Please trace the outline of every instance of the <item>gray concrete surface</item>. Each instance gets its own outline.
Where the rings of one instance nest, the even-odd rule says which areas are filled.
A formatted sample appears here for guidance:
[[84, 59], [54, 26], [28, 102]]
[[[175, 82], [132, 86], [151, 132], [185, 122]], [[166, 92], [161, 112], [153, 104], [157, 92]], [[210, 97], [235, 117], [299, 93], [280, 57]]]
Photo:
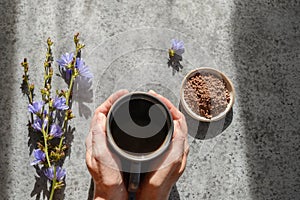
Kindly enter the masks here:
[[[76, 101], [73, 106], [76, 117], [70, 124], [76, 127], [71, 145], [71, 154], [67, 158], [64, 165], [67, 169], [66, 188], [56, 195], [56, 199], [88, 199], [91, 188], [90, 177], [85, 165], [85, 152], [84, 141], [94, 108], [112, 93], [120, 88], [126, 88], [132, 91], [153, 89], [169, 98], [178, 106], [180, 82], [187, 72], [197, 67], [211, 67], [221, 70], [233, 81], [236, 91], [236, 100], [233, 110], [232, 122], [222, 133], [209, 139], [190, 139], [191, 148], [186, 171], [173, 188], [170, 199], [249, 200], [263, 200], [268, 199], [295, 200], [300, 198], [300, 125], [299, 121], [300, 103], [300, 1], [258, 0], [253, 1], [231, 0], [202, 1], [180, 0], [128, 1], [124, 0], [110, 1], [81, 0], [75, 1], [33, 1], [2, 0], [0, 4], [1, 22], [0, 44], [1, 94], [0, 105], [1, 145], [0, 160], [0, 199], [46, 199], [45, 180], [41, 178], [29, 164], [34, 158], [30, 153], [29, 140], [26, 124], [29, 117], [26, 98], [21, 95], [20, 87], [22, 72], [20, 63], [24, 57], [28, 57], [31, 67], [31, 79], [36, 85], [41, 87], [42, 75], [42, 65], [46, 48], [45, 41], [50, 36], [55, 43], [54, 52], [57, 59], [61, 53], [73, 50], [72, 35], [79, 31], [86, 47], [82, 54], [95, 77], [90, 89], [75, 93]], [[172, 37], [185, 41], [186, 51], [183, 55], [183, 68], [182, 72], [173, 74], [171, 68], [167, 67], [168, 50]], [[54, 88], [66, 87], [57, 77]]]

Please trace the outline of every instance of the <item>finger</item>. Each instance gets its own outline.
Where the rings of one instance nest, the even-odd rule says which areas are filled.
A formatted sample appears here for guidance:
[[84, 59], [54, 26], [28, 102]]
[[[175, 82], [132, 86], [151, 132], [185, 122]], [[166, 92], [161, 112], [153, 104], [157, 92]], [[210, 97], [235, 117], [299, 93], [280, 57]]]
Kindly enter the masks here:
[[[85, 141], [86, 147], [87, 151], [88, 150], [92, 148], [92, 133], [98, 131], [97, 128], [98, 130], [97, 124], [99, 124], [99, 121], [104, 121], [104, 124], [106, 120], [105, 119], [101, 120], [98, 120], [102, 117], [99, 115], [104, 115], [103, 113], [97, 112], [99, 113], [95, 113], [91, 121], [90, 126], [90, 130], [88, 136], [86, 138], [86, 143]], [[102, 126], [103, 130], [106, 130], [103, 128]], [[101, 122], [100, 124], [102, 124]]]
[[150, 90], [149, 93], [158, 98], [165, 104], [170, 111], [172, 116], [174, 120], [180, 119], [181, 115], [181, 112], [166, 98], [161, 95], [158, 94], [152, 90]]
[[174, 120], [173, 122], [174, 126], [174, 130], [172, 138], [172, 140], [182, 140], [187, 141], [187, 135], [188, 135], [187, 131], [187, 127], [183, 127], [185, 126], [178, 120]]
[[95, 113], [101, 112], [102, 113], [105, 115], [107, 115], [107, 114], [114, 102], [122, 96], [123, 96], [128, 93], [129, 93], [129, 91], [124, 89], [122, 90], [120, 90], [111, 95], [107, 100], [96, 109]]
[[185, 151], [189, 152], [189, 148], [188, 137], [188, 128], [185, 117], [184, 118], [184, 114], [182, 119], [181, 126], [182, 127], [183, 127], [182, 129], [185, 133]]
[[86, 151], [90, 149], [92, 145], [92, 138], [91, 134], [92, 135], [90, 130], [86, 138], [85, 143]]
[[173, 168], [179, 164], [181, 165], [181, 161], [184, 153], [184, 140], [182, 139], [173, 139], [168, 149], [160, 158], [156, 160], [155, 164], [153, 165], [156, 169]]
[[185, 147], [182, 159], [181, 168], [180, 167], [179, 172], [180, 176], [184, 171], [186, 167], [188, 155], [189, 153], [189, 146], [186, 140], [185, 142]]
[[97, 115], [96, 113], [92, 121], [93, 125], [94, 124], [91, 128], [90, 135], [91, 133], [91, 150], [87, 151], [87, 153], [90, 153], [92, 158], [99, 163], [101, 163], [107, 167], [117, 170], [120, 170], [120, 161], [116, 155], [109, 150], [109, 146], [107, 141], [106, 132], [105, 125], [106, 127], [106, 117], [103, 113], [99, 112]]
[[[91, 129], [93, 127], [96, 127], [97, 121], [97, 120], [99, 113], [104, 113], [102, 114], [107, 115], [108, 112], [113, 103], [119, 98], [124, 95], [128, 93], [128, 90], [120, 90], [110, 96], [104, 103], [97, 108], [95, 112], [92, 120], [90, 125]], [[90, 131], [87, 137], [85, 142], [86, 148], [87, 150], [91, 148], [92, 146], [92, 132], [90, 129]], [[105, 130], [105, 120], [102, 120], [101, 122], [103, 130]], [[104, 122], [104, 126], [103, 124]]]
[[102, 113], [98, 113], [94, 120], [95, 120], [95, 125], [91, 128], [92, 140], [92, 153], [95, 158], [95, 159], [99, 159], [102, 154], [106, 151], [107, 147], [106, 138], [106, 134], [103, 128], [103, 120], [105, 124], [106, 116]]
[[[101, 125], [99, 125], [98, 120], [99, 116], [98, 115], [94, 115], [92, 120], [90, 130], [85, 142], [86, 148], [86, 165], [87, 165], [89, 169], [89, 167], [93, 166], [92, 161], [92, 160], [96, 159], [94, 157], [100, 155], [95, 155], [95, 147], [93, 147], [93, 143], [95, 143], [95, 138], [93, 136], [94, 134], [99, 132], [101, 130], [99, 130]], [[101, 153], [97, 150], [96, 149], [97, 154], [99, 154]], [[101, 141], [100, 139], [99, 141]]]

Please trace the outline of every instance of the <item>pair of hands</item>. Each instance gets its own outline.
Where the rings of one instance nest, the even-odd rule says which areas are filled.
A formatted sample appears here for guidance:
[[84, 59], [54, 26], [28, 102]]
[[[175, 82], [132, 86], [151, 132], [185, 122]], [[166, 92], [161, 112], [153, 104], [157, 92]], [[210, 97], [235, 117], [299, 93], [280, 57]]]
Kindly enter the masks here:
[[[95, 112], [91, 124], [90, 131], [86, 139], [86, 162], [88, 169], [94, 180], [94, 199], [109, 199], [120, 200], [128, 199], [128, 193], [123, 180], [123, 176], [121, 171], [117, 170], [120, 165], [119, 160], [116, 155], [109, 150], [106, 138], [106, 117], [113, 103], [122, 96], [129, 92], [126, 90], [121, 90], [111, 95], [102, 105], [100, 105]], [[185, 168], [189, 149], [187, 139], [187, 127], [185, 119], [182, 113], [167, 99], [153, 91], [149, 91], [150, 94], [160, 99], [168, 108], [173, 117], [174, 127], [173, 137], [169, 147], [163, 159], [155, 171], [150, 172], [146, 174], [136, 194], [137, 199], [149, 200], [162, 199], [168, 199], [172, 187], [182, 174]]]

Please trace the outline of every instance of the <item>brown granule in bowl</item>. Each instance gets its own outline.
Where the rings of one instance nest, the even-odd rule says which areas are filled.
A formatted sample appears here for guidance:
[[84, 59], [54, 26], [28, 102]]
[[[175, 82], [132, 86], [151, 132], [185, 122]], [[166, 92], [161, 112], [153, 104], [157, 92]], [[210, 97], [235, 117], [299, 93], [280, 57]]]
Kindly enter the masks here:
[[208, 73], [198, 72], [193, 76], [188, 79], [185, 85], [184, 90], [184, 98], [187, 104], [191, 109], [195, 113], [206, 118], [210, 119], [215, 116], [216, 116], [225, 110], [230, 100], [229, 92], [224, 81], [220, 78], [215, 75]]

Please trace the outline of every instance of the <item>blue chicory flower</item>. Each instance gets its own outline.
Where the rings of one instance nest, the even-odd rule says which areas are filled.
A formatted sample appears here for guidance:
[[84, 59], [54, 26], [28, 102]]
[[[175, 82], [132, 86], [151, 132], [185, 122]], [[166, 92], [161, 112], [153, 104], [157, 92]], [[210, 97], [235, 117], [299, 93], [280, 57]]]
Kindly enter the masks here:
[[45, 169], [44, 173], [46, 177], [50, 180], [53, 180], [54, 176], [54, 172], [53, 169], [54, 171], [53, 167], [51, 167], [46, 169]]
[[[58, 166], [57, 168], [56, 166], [56, 180], [59, 182], [65, 177], [66, 173], [65, 169], [62, 169], [62, 168]], [[44, 172], [45, 176], [47, 176], [49, 180], [53, 180], [54, 176], [54, 171], [53, 167], [49, 167], [51, 168], [47, 168]]]
[[57, 167], [56, 172], [56, 177], [58, 181], [60, 181], [64, 178], [66, 174], [66, 170], [61, 168], [62, 167]]
[[70, 53], [69, 55], [69, 53], [65, 53], [65, 54], [61, 56], [61, 59], [57, 60], [57, 64], [58, 63], [60, 67], [66, 67], [73, 61], [74, 53]]
[[33, 122], [32, 126], [35, 130], [42, 131], [42, 128], [45, 129], [48, 123], [48, 118], [44, 118], [46, 119], [43, 121], [38, 117], [34, 120], [34, 124]]
[[38, 116], [34, 121], [34, 124], [33, 122], [32, 127], [36, 130], [41, 131], [43, 122], [42, 121]]
[[80, 76], [85, 77], [91, 79], [89, 78], [93, 78], [93, 76], [91, 72], [89, 70], [88, 66], [86, 66], [82, 58], [77, 58], [76, 60], [76, 64], [75, 66], [78, 70]]
[[63, 97], [55, 97], [53, 104], [53, 107], [59, 110], [67, 110], [69, 108], [66, 104], [66, 99]]
[[31, 165], [35, 165], [45, 161], [45, 156], [46, 156], [44, 152], [43, 151], [39, 149], [35, 149], [33, 153], [34, 153], [35, 160], [31, 163]]
[[182, 55], [184, 53], [185, 49], [184, 50], [184, 45], [183, 41], [175, 40], [177, 39], [173, 39], [172, 40], [171, 39], [172, 45], [171, 49], [175, 51], [175, 54], [180, 55]]
[[44, 103], [43, 101], [35, 101], [37, 102], [33, 102], [33, 103], [28, 105], [28, 110], [29, 112], [34, 114], [38, 113], [41, 109], [43, 107]]
[[50, 133], [49, 134], [54, 137], [57, 138], [61, 137], [63, 133], [63, 132], [60, 126], [56, 124], [52, 124], [50, 129]]

